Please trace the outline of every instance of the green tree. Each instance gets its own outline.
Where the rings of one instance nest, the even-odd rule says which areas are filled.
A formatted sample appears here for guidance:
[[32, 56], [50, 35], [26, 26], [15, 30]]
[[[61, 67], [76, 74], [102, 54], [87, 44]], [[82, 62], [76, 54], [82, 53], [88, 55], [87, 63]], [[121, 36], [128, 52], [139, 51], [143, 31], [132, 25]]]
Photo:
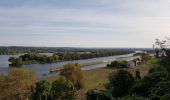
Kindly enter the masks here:
[[84, 87], [84, 80], [82, 72], [79, 64], [67, 64], [63, 66], [65, 67], [64, 68], [61, 72], [61, 75], [65, 77], [71, 81], [74, 85], [76, 89], [79, 89]]
[[123, 70], [119, 70], [116, 74], [114, 73], [109, 74], [109, 82], [106, 86], [106, 89], [112, 93], [110, 94], [114, 95], [112, 96], [117, 98], [119, 97], [122, 97], [128, 95], [131, 91], [132, 85], [134, 84], [134, 80], [131, 74], [127, 71]]
[[53, 82], [52, 85], [52, 91], [51, 89], [52, 93], [52, 96], [53, 100], [73, 100], [74, 99], [74, 95], [75, 91], [73, 83], [69, 80], [63, 77], [60, 78], [60, 79]]
[[49, 97], [50, 99], [51, 87], [50, 83], [44, 80], [42, 80], [38, 82], [37, 81], [35, 89], [32, 95], [33, 100], [48, 100]]

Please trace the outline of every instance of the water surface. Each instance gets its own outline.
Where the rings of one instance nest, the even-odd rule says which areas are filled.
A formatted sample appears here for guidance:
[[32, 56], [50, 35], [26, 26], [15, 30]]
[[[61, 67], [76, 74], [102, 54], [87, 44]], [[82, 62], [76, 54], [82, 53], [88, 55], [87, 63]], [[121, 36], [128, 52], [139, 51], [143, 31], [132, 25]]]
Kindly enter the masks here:
[[[61, 67], [66, 64], [71, 63], [77, 63], [81, 64], [93, 62], [100, 61], [108, 61], [106, 62], [112, 61], [119, 58], [126, 57], [130, 57], [134, 55], [132, 54], [125, 54], [127, 55], [123, 55], [113, 56], [105, 57], [95, 58], [82, 60], [66, 61], [56, 63], [40, 64], [39, 64], [23, 65], [22, 67], [29, 69], [30, 69], [36, 72], [41, 76], [43, 75], [48, 76], [55, 75], [59, 73], [51, 73], [49, 72], [50, 68], [59, 67]], [[0, 55], [0, 73], [7, 73], [9, 70], [10, 69], [8, 65], [9, 65], [8, 59], [10, 58], [8, 57], [17, 57], [21, 55], [21, 54], [17, 55]], [[103, 64], [99, 64], [87, 66], [82, 68], [82, 70], [90, 70], [103, 67], [107, 67], [106, 66], [107, 63], [101, 63]]]

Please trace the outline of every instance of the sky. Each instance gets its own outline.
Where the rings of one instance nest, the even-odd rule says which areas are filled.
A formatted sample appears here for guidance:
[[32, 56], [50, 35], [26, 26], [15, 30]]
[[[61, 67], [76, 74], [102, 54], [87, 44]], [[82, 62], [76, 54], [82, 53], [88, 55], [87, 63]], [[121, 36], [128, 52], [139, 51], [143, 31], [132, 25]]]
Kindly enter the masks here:
[[59, 47], [116, 47], [120, 48], [124, 47], [143, 48], [151, 48], [156, 38], [163, 39], [170, 36], [170, 0], [0, 0], [0, 46], [36, 46]]

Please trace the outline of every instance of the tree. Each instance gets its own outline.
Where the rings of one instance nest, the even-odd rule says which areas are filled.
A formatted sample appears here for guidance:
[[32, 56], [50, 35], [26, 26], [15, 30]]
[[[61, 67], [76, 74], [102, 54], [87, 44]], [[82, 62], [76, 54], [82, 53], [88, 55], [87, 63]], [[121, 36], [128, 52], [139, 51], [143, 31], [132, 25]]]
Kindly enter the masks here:
[[12, 63], [10, 64], [13, 68], [14, 67], [20, 68], [23, 64], [22, 59], [20, 58], [16, 58], [10, 57], [9, 59], [9, 63], [10, 62]]
[[53, 100], [73, 100], [74, 99], [74, 95], [75, 91], [73, 83], [69, 80], [63, 77], [60, 78], [60, 79], [53, 82], [52, 85], [52, 90], [51, 91]]
[[127, 71], [123, 70], [119, 70], [116, 74], [114, 73], [109, 74], [109, 82], [106, 86], [106, 89], [112, 93], [110, 94], [114, 95], [112, 96], [117, 98], [119, 97], [122, 97], [128, 95], [131, 91], [132, 86], [134, 82], [134, 80], [131, 74]]
[[36, 85], [35, 89], [32, 95], [33, 100], [48, 100], [49, 97], [50, 99], [51, 87], [50, 83], [44, 80], [41, 80], [37, 82]]
[[65, 67], [64, 68], [61, 72], [61, 75], [65, 77], [71, 81], [74, 85], [76, 89], [79, 89], [84, 87], [84, 80], [82, 72], [79, 64], [67, 64], [63, 66]]
[[170, 81], [165, 81], [167, 82], [161, 82], [156, 85], [156, 86], [152, 88], [151, 93], [151, 98], [154, 100], [159, 100], [159, 99], [164, 97], [162, 96], [164, 96], [169, 93], [170, 93]]
[[147, 97], [149, 96], [151, 92], [150, 90], [160, 82], [169, 80], [169, 75], [167, 71], [155, 71], [157, 72], [153, 72], [144, 77], [141, 81], [133, 86], [133, 91], [132, 91], [133, 93], [138, 95]]
[[36, 77], [36, 73], [32, 71], [24, 69], [18, 68], [12, 68], [9, 73], [8, 75], [3, 75], [0, 80], [0, 100], [11, 100], [12, 97], [12, 100], [25, 100], [31, 97], [31, 90], [33, 85], [33, 81]]

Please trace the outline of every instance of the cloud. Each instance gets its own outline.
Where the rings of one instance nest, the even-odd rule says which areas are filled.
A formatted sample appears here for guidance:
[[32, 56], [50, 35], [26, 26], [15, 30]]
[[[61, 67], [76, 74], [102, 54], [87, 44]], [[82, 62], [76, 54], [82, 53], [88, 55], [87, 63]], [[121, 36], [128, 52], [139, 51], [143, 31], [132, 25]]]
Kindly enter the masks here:
[[[19, 34], [20, 36], [15, 38], [10, 37], [11, 40], [16, 41], [17, 39], [22, 41], [23, 44], [30, 45], [40, 45], [40, 43], [47, 45], [58, 46], [62, 45], [69, 46], [73, 46], [68, 43], [72, 40], [74, 45], [83, 46], [110, 46], [108, 45], [117, 46], [121, 46], [142, 47], [146, 46], [148, 47], [152, 44], [152, 40], [156, 37], [160, 37], [167, 36], [170, 30], [170, 15], [169, 11], [170, 7], [169, 1], [165, 0], [143, 0], [139, 1], [135, 0], [127, 0], [129, 1], [121, 0], [65, 0], [62, 1], [58, 0], [44, 0], [30, 0], [26, 1], [20, 0], [7, 0], [3, 1], [0, 1], [0, 35], [2, 35], [0, 42], [3, 44], [7, 43], [6, 39], [8, 38], [2, 34], [8, 34], [9, 37], [12, 34]], [[58, 44], [55, 44], [55, 41], [51, 41], [46, 43], [41, 40], [49, 41], [47, 40], [52, 40], [56, 35]], [[21, 41], [16, 42], [8, 41], [9, 45], [13, 43], [13, 45], [19, 45]], [[70, 41], [68, 42], [63, 42], [64, 39]], [[77, 44], [76, 40], [83, 43]], [[25, 40], [32, 40], [31, 43]], [[87, 36], [86, 40], [83, 36]], [[73, 35], [75, 37], [69, 37]], [[97, 35], [98, 39], [95, 38]], [[38, 41], [35, 39], [39, 38]], [[44, 37], [47, 36], [47, 38]]]

